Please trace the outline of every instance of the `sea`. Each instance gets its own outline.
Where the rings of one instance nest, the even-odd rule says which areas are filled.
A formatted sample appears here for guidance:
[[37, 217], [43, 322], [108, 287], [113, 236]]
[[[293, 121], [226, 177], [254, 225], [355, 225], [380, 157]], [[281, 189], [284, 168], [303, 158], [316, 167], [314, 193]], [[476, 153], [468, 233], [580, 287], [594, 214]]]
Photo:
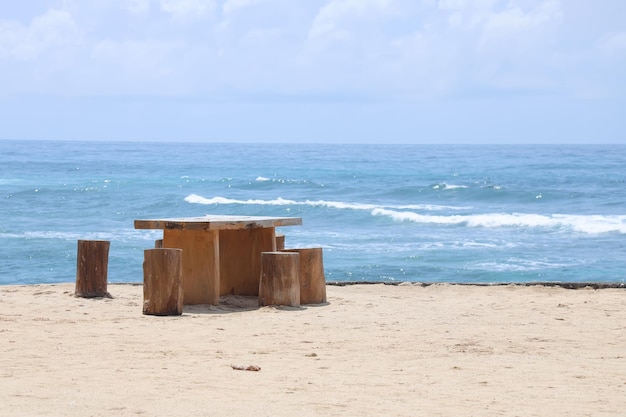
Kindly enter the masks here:
[[302, 217], [302, 226], [282, 227], [287, 247], [322, 247], [327, 282], [446, 283], [489, 284], [546, 282], [561, 283], [624, 283], [626, 279], [626, 145], [494, 145], [292, 144], [0, 141], [0, 285], [75, 282], [77, 240], [110, 240], [108, 275], [109, 282], [142, 282], [143, 251], [163, 235], [159, 230], [134, 230], [133, 220], [222, 214]]

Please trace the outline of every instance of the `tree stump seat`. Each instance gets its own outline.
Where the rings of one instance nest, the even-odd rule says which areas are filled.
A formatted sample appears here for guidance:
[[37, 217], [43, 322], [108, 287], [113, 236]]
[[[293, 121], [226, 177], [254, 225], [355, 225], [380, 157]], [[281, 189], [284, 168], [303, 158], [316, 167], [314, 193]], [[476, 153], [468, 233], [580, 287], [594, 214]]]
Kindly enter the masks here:
[[275, 236], [276, 246], [276, 250], [278, 251], [282, 251], [285, 247], [285, 235], [281, 233], [276, 233]]
[[107, 291], [108, 265], [108, 259], [110, 242], [102, 240], [78, 240], [77, 253], [77, 270], [76, 277], [75, 296], [87, 298], [104, 297], [111, 297]]
[[285, 252], [294, 252], [299, 254], [299, 273], [300, 295], [300, 302], [302, 305], [307, 304], [322, 304], [327, 302], [326, 291], [326, 287], [323, 262], [323, 251], [321, 247], [315, 248], [292, 248], [282, 250]]
[[183, 312], [183, 296], [184, 298], [182, 279], [182, 250], [173, 248], [157, 248], [144, 250], [144, 257], [143, 270], [144, 274], [143, 293], [143, 314], [150, 315], [181, 315]]
[[295, 307], [300, 306], [299, 261], [299, 253], [277, 252], [261, 252], [261, 274], [259, 282], [259, 306], [278, 305]]

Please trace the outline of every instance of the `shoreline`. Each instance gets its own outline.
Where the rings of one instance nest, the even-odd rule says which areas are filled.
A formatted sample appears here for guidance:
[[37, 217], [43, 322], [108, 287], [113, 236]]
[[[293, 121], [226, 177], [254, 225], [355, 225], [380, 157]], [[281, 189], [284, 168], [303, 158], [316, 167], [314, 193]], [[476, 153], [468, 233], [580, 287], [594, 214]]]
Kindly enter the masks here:
[[220, 306], [185, 306], [183, 315], [166, 317], [142, 315], [142, 283], [111, 283], [108, 289], [113, 298], [75, 298], [74, 283], [0, 286], [0, 398], [5, 416], [160, 416], [179, 415], [243, 416], [342, 415], [449, 416], [468, 415], [495, 416], [619, 416], [626, 406], [626, 295], [622, 287], [597, 290], [587, 286], [574, 291], [559, 286], [422, 284], [386, 285], [327, 285], [328, 304], [296, 308], [258, 307], [256, 297], [226, 296]]
[[[326, 286], [343, 287], [347, 286], [368, 285], [403, 286], [427, 287], [447, 285], [451, 286], [484, 287], [506, 287], [510, 286], [529, 287], [541, 286], [568, 289], [580, 289], [589, 288], [597, 290], [606, 289], [626, 289], [626, 282], [570, 282], [542, 281], [520, 282], [495, 282], [491, 283], [475, 282], [428, 282], [406, 281], [326, 281]], [[69, 281], [62, 282], [30, 283], [21, 284], [17, 283], [0, 284], [0, 288], [4, 287], [13, 286], [62, 285], [73, 285], [76, 283]], [[142, 286], [144, 282], [108, 282], [108, 286], [124, 285], [137, 286]]]
[[426, 287], [436, 285], [469, 286], [487, 287], [506, 286], [520, 286], [529, 287], [534, 286], [557, 287], [568, 289], [579, 289], [583, 288], [604, 289], [615, 289], [626, 288], [626, 282], [554, 282], [548, 281], [526, 282], [480, 283], [450, 282], [415, 282], [409, 281], [393, 282], [371, 281], [332, 281], [326, 283], [326, 285], [333, 286], [366, 285], [372, 285], [379, 284], [395, 286], [417, 286]]

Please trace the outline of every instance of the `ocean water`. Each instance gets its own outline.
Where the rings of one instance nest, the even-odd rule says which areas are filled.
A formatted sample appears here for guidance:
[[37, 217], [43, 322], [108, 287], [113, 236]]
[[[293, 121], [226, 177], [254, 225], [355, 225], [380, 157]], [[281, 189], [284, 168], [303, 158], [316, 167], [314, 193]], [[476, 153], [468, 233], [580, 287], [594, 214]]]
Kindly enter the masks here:
[[65, 142], [0, 141], [0, 284], [71, 282], [75, 280], [77, 239], [110, 239], [109, 276], [110, 282], [142, 282], [142, 252], [161, 236], [161, 231], [133, 230], [133, 219], [223, 214], [296, 216], [303, 217], [303, 225], [282, 228], [288, 247], [323, 246], [327, 281], [446, 282], [479, 283], [534, 282], [624, 282], [626, 278], [626, 146], [518, 146], [328, 145]]

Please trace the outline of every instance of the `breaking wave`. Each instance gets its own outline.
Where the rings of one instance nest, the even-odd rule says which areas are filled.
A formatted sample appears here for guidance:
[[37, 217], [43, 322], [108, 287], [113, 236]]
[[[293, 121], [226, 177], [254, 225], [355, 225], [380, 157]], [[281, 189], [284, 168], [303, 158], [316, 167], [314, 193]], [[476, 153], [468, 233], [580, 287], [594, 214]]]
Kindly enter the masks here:
[[[195, 194], [191, 194], [185, 198], [186, 202], [193, 204], [214, 205], [257, 205], [280, 206], [304, 206], [328, 208], [342, 210], [361, 210], [370, 211], [372, 216], [378, 216], [387, 217], [395, 221], [425, 224], [491, 228], [529, 228], [570, 231], [587, 234], [621, 233], [626, 235], [626, 215], [588, 215], [513, 213], [455, 214], [437, 215], [428, 213], [435, 211], [455, 211], [472, 209], [469, 207], [445, 206], [424, 204], [414, 205], [387, 205], [320, 200], [306, 200], [302, 201], [279, 198], [268, 200], [256, 199], [240, 200], [221, 197], [206, 198]], [[422, 213], [406, 210], [417, 210], [426, 212]]]
[[445, 206], [424, 204], [416, 205], [382, 205], [363, 203], [352, 203], [335, 201], [317, 200], [307, 200], [301, 201], [278, 198], [270, 200], [252, 199], [244, 200], [232, 199], [221, 197], [206, 198], [195, 194], [191, 194], [183, 199], [187, 202], [192, 204], [215, 205], [225, 205], [229, 204], [246, 205], [294, 206], [299, 206], [322, 207], [338, 209], [365, 210], [373, 210], [382, 208], [437, 211], [438, 210], [459, 210], [468, 209], [468, 207]]
[[494, 228], [508, 227], [537, 228], [559, 230], [569, 230], [581, 233], [591, 234], [616, 233], [626, 234], [626, 216], [582, 215], [573, 215], [557, 214], [551, 215], [516, 213], [494, 213], [459, 215], [432, 215], [378, 208], [371, 211], [373, 216], [385, 216], [397, 221], [407, 221], [407, 222], [475, 227]]

